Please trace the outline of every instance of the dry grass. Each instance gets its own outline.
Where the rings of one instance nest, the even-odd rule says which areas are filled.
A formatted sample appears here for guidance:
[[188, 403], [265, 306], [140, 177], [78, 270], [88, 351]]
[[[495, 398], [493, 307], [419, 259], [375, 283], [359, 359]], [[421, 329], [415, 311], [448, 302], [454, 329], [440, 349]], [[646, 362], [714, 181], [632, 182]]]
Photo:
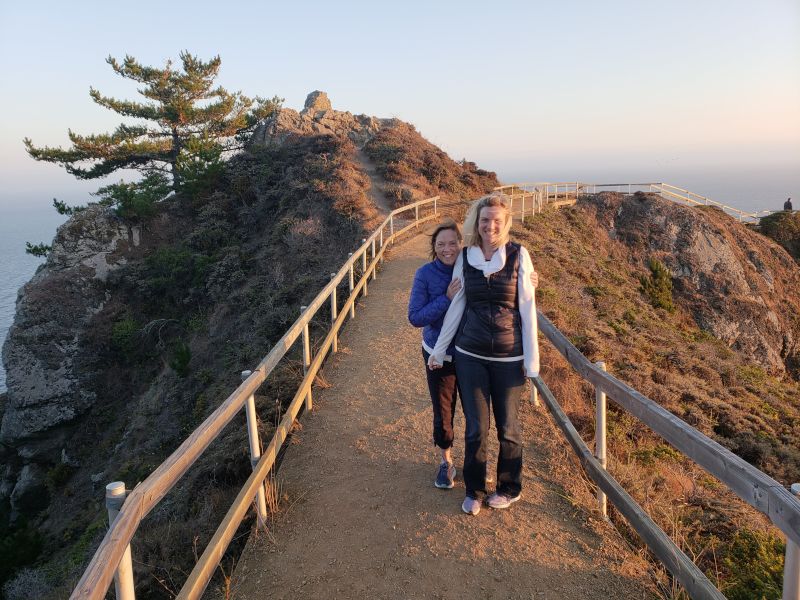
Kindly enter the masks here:
[[[797, 381], [777, 379], [751, 367], [749, 359], [698, 329], [690, 315], [680, 308], [673, 314], [651, 307], [639, 291], [638, 276], [644, 272], [646, 257], [610, 237], [594, 220], [591, 209], [580, 205], [574, 208], [543, 214], [514, 229], [514, 237], [528, 247], [541, 280], [537, 295], [540, 310], [592, 361], [605, 360], [610, 372], [779, 480], [789, 483], [800, 478], [800, 466], [794, 450], [800, 442], [800, 421], [790, 399], [800, 391]], [[725, 490], [724, 486], [665, 444], [646, 427], [609, 401], [609, 471], [688, 555], [696, 561], [711, 579], [735, 595], [742, 584], [742, 573], [726, 563], [736, 532], [747, 529], [777, 535], [765, 517]], [[541, 375], [591, 448], [594, 436], [594, 390], [577, 376], [558, 353], [544, 343]], [[593, 484], [581, 480], [566, 491], [569, 496], [593, 503]], [[685, 598], [685, 594], [665, 572], [659, 576], [664, 597]], [[612, 508], [611, 519], [629, 543], [639, 545], [638, 537]], [[741, 569], [772, 568], [767, 564], [753, 564]]]

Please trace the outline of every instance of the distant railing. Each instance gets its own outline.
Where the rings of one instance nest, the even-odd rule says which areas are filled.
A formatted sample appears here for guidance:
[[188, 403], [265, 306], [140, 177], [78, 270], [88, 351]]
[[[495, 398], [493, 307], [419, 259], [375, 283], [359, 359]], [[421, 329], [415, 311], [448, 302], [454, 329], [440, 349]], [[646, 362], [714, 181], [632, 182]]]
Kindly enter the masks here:
[[[395, 209], [332, 276], [330, 281], [302, 312], [300, 316], [253, 371], [244, 372], [242, 383], [158, 468], [126, 495], [124, 482], [115, 482], [107, 486], [107, 504], [109, 511], [110, 527], [70, 598], [99, 600], [104, 598], [113, 578], [118, 600], [134, 600], [134, 582], [131, 560], [130, 543], [143, 519], [173, 487], [244, 406], [246, 413], [253, 471], [245, 483], [177, 596], [180, 600], [200, 598], [250, 506], [255, 505], [260, 524], [266, 519], [264, 484], [301, 408], [312, 409], [312, 384], [330, 350], [337, 351], [338, 333], [347, 318], [354, 318], [356, 298], [368, 294], [368, 281], [375, 278], [378, 264], [382, 261], [387, 245], [405, 233], [438, 216], [438, 196]], [[301, 336], [303, 344], [304, 377], [263, 453], [256, 425], [254, 394], [294, 344]], [[312, 357], [309, 341], [309, 324], [324, 304], [330, 304], [331, 326], [316, 355]], [[349, 295], [341, 308], [337, 301], [337, 290], [346, 279]], [[399, 216], [412, 211], [413, 217], [407, 225]], [[361, 266], [360, 280], [354, 282], [354, 271]], [[421, 218], [420, 209], [429, 213]], [[402, 228], [395, 232], [396, 221]]]
[[545, 206], [556, 207], [574, 204], [581, 194], [595, 194], [601, 191], [612, 191], [631, 194], [639, 191], [658, 194], [663, 198], [691, 206], [713, 206], [723, 211], [741, 222], [749, 224], [758, 224], [761, 218], [780, 211], [771, 211], [749, 212], [724, 204], [682, 188], [666, 183], [657, 182], [639, 183], [606, 183], [602, 184], [582, 182], [536, 182], [534, 183], [517, 183], [493, 188], [508, 195], [512, 202], [512, 214], [521, 218], [541, 212]]

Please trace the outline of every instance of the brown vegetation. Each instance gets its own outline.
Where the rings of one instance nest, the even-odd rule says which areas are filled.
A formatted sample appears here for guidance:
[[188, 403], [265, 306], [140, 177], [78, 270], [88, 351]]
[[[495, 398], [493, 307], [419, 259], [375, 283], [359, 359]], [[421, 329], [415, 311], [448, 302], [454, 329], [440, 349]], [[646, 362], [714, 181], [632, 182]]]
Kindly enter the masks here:
[[395, 126], [381, 130], [364, 146], [364, 151], [376, 166], [376, 170], [388, 181], [383, 193], [398, 207], [417, 200], [439, 194], [446, 199], [459, 199], [474, 198], [500, 185], [495, 173], [478, 168], [474, 163], [464, 160], [456, 163], [441, 150], [423, 138], [412, 125], [399, 122]]
[[[514, 230], [515, 237], [528, 247], [540, 276], [539, 307], [590, 360], [604, 360], [610, 372], [786, 485], [800, 480], [800, 417], [796, 402], [800, 389], [796, 379], [772, 375], [753, 363], [752, 356], [741, 353], [697, 326], [690, 304], [676, 292], [674, 313], [654, 306], [639, 281], [649, 275], [650, 246], [613, 238], [597, 212], [602, 200], [588, 198], [571, 208], [540, 214]], [[773, 599], [781, 578], [782, 543], [764, 518], [724, 490], [723, 486], [654, 435], [646, 427], [610, 402], [609, 427], [610, 471], [730, 598], [755, 589]], [[542, 375], [587, 441], [593, 439], [593, 388], [581, 380], [553, 348], [543, 345]], [[615, 522], [624, 530], [625, 522], [612, 511]], [[776, 271], [776, 279], [787, 276]]]

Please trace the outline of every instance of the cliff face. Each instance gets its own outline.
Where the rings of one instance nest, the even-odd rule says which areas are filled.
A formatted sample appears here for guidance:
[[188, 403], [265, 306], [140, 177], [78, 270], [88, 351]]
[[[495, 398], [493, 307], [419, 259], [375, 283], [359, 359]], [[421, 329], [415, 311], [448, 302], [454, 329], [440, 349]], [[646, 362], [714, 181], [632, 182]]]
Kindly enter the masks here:
[[[58, 232], [46, 264], [20, 292], [15, 320], [2, 351], [8, 385], [0, 429], [0, 532], [6, 523], [30, 522], [41, 532], [51, 564], [46, 569], [51, 597], [64, 597], [69, 590], [57, 587], [78, 575], [102, 534], [102, 512], [97, 503], [105, 483], [121, 479], [131, 487], [143, 479], [237, 386], [240, 371], [253, 368], [296, 318], [301, 305], [311, 300], [380, 216], [388, 185], [361, 150], [380, 131], [406, 125], [394, 119], [383, 119], [334, 110], [323, 93], [313, 93], [300, 113], [286, 108], [258, 130], [246, 151], [232, 158], [215, 188], [195, 197], [179, 196], [163, 201], [159, 214], [134, 226], [119, 219], [111, 209], [94, 206], [74, 215]], [[198, 462], [182, 484], [188, 493], [149, 518], [148, 529], [138, 537], [137, 557], [145, 563], [154, 555], [163, 556], [165, 541], [169, 539], [173, 576], [182, 578], [193, 556], [179, 552], [207, 539], [249, 469], [243, 428], [233, 426]], [[301, 369], [291, 355], [256, 398], [265, 439]], [[467, 197], [479, 197], [498, 182], [489, 172], [484, 181], [462, 188]], [[449, 190], [444, 187], [417, 189], [413, 181], [401, 182], [417, 194]], [[466, 169], [447, 158], [452, 177], [459, 177]], [[146, 583], [145, 595], [165, 595], [157, 584]], [[429, 151], [431, 146], [419, 136], [418, 143]], [[140, 580], [155, 582], [146, 572]]]
[[610, 235], [641, 252], [658, 258], [671, 270], [676, 297], [690, 312], [701, 329], [726, 342], [731, 348], [751, 357], [754, 362], [772, 373], [790, 372], [795, 378], [800, 377], [800, 298], [796, 295], [800, 287], [800, 272], [795, 261], [781, 247], [738, 223], [720, 211], [712, 208], [698, 210], [642, 194], [624, 198], [618, 195], [601, 194], [597, 207], [599, 219], [608, 229]]
[[[110, 273], [126, 264], [128, 251], [139, 244], [139, 227], [131, 228], [119, 220], [109, 208], [94, 206], [77, 214], [58, 230], [46, 263], [20, 291], [14, 321], [3, 348], [3, 359], [7, 374], [7, 400], [0, 429], [0, 442], [5, 450], [7, 473], [2, 490], [9, 493], [13, 509], [23, 510], [30, 487], [41, 488], [41, 483], [29, 469], [18, 485], [11, 486], [14, 458], [30, 465], [43, 456], [61, 455], [69, 429], [65, 426], [79, 417], [97, 401], [97, 396], [87, 384], [103, 366], [97, 355], [83, 345], [83, 334], [90, 320], [102, 310], [109, 296], [105, 284]], [[62, 461], [71, 462], [65, 450]]]

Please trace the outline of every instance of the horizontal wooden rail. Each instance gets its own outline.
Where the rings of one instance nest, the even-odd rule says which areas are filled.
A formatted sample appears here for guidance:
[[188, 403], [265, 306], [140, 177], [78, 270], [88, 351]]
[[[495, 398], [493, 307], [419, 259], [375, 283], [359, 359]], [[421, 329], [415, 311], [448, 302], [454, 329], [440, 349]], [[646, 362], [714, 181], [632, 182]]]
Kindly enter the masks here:
[[539, 329], [562, 355], [579, 375], [603, 391], [614, 401], [649, 427], [674, 447], [701, 466], [709, 473], [721, 481], [740, 498], [764, 514], [796, 544], [800, 544], [800, 502], [781, 484], [689, 425], [682, 420], [639, 392], [594, 365], [540, 312], [538, 316]]
[[375, 268], [385, 252], [388, 244], [408, 231], [437, 216], [432, 214], [408, 225], [387, 238], [383, 247], [378, 251], [370, 266], [359, 281], [342, 307], [330, 330], [321, 345], [265, 452], [255, 469], [236, 498], [177, 597], [178, 600], [193, 600], [201, 597], [224, 553], [252, 503], [255, 492], [267, 476], [277, 456], [277, 452], [285, 440], [309, 390], [324, 361], [332, 347], [333, 341], [349, 315], [349, 310], [366, 284], [368, 277]]
[[725, 596], [714, 586], [697, 566], [689, 559], [620, 485], [602, 466], [586, 445], [546, 385], [540, 377], [535, 377], [533, 382], [544, 400], [556, 423], [572, 447], [588, 475], [603, 491], [615, 506], [642, 538], [648, 547], [682, 585], [693, 600], [724, 600]]
[[[349, 273], [349, 269], [368, 251], [397, 215], [413, 210], [417, 216], [419, 207], [436, 203], [440, 197], [436, 196], [395, 209], [345, 263], [331, 280], [310, 303], [297, 320], [273, 347], [247, 379], [152, 473], [131, 491], [117, 517], [103, 539], [70, 598], [99, 600], [104, 598], [113, 578], [115, 570], [142, 520], [174, 486], [228, 424], [274, 369], [289, 350], [316, 313], [329, 298], [332, 292]], [[384, 239], [384, 244], [375, 255], [345, 305], [349, 307], [366, 284], [368, 276], [374, 272], [387, 244], [406, 232], [436, 217], [436, 212], [426, 217], [415, 219], [408, 225]], [[272, 451], [266, 451], [260, 460], [267, 463], [280, 446], [282, 439]], [[332, 340], [338, 328], [325, 338]], [[348, 311], [342, 311], [341, 322]], [[309, 386], [301, 384], [304, 392]], [[282, 429], [275, 433], [279, 438]], [[304, 382], [314, 378], [304, 377]], [[308, 374], [317, 372], [309, 369]]]

